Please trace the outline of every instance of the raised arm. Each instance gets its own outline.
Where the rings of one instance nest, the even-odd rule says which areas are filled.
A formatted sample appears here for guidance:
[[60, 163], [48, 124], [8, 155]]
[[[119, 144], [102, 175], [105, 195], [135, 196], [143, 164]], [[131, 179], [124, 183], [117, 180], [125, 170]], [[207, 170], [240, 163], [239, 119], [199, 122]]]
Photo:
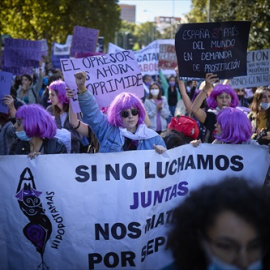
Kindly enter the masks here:
[[11, 118], [15, 118], [16, 113], [16, 109], [14, 105], [14, 99], [11, 95], [7, 95], [3, 97], [2, 100], [3, 104], [4, 104], [8, 107]]
[[[73, 128], [74, 129], [78, 131], [81, 134], [86, 137], [88, 137], [88, 125], [83, 122], [80, 120], [78, 118], [77, 114], [74, 113], [71, 104], [69, 107], [69, 121]], [[67, 97], [69, 97], [69, 91], [67, 88]], [[73, 91], [71, 90], [70, 90], [71, 92]]]
[[188, 95], [186, 91], [186, 90], [183, 80], [180, 80], [179, 77], [178, 68], [179, 67], [175, 68], [176, 73], [176, 77], [178, 84], [178, 85], [182, 98], [183, 101], [186, 109], [189, 115], [191, 115], [191, 109], [192, 103], [189, 96]]
[[202, 109], [200, 108], [203, 102], [210, 94], [213, 88], [213, 83], [217, 81], [219, 79], [215, 76], [217, 75], [212, 73], [207, 73], [206, 76], [205, 80], [206, 82], [204, 87], [197, 96], [194, 101], [191, 107], [192, 112], [201, 123], [204, 123], [206, 119], [206, 112]]

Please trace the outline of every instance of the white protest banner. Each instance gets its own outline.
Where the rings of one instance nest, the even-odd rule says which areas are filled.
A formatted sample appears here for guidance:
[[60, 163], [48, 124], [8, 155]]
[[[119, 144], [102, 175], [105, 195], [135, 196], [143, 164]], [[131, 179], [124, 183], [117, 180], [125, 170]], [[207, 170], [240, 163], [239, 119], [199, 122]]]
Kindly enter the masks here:
[[54, 43], [53, 46], [53, 54], [56, 55], [69, 55], [70, 53], [70, 46], [71, 48], [70, 44], [64, 44]]
[[[2, 101], [2, 99], [5, 95], [9, 95], [11, 87], [13, 74], [11, 73], [0, 71], [0, 101]], [[4, 103], [0, 102], [0, 112], [8, 114], [8, 107], [3, 104]]]
[[[144, 48], [138, 51], [134, 51], [135, 56], [142, 73], [142, 75], [157, 75], [158, 73], [158, 65], [160, 45], [164, 44], [173, 45], [174, 45], [174, 40], [172, 39], [159, 39], [161, 40], [156, 40], [151, 43]], [[110, 43], [109, 46], [109, 53], [117, 52], [123, 50], [122, 48], [114, 44]], [[172, 69], [167, 69], [163, 71], [163, 74], [168, 75], [175, 74], [174, 69], [175, 68], [170, 68]]]
[[112, 43], [109, 43], [108, 46], [108, 54], [112, 53], [116, 53], [122, 51], [124, 51], [124, 49]]
[[245, 76], [235, 77], [230, 80], [230, 85], [234, 88], [256, 87], [263, 86], [268, 86], [270, 83], [269, 73], [270, 71], [270, 49], [266, 49], [264, 50], [260, 50], [248, 51], [247, 54], [247, 76]]
[[24, 156], [0, 156], [1, 183], [0, 198], [0, 226], [0, 269], [35, 269], [39, 268], [64, 269], [161, 269], [173, 262], [170, 252], [166, 250], [167, 232], [173, 217], [174, 208], [193, 190], [204, 184], [215, 183], [228, 176], [243, 177], [262, 186], [270, 161], [267, 146], [245, 145], [223, 145], [201, 144], [196, 148], [189, 144], [169, 150], [160, 156], [153, 150], [100, 154], [79, 154], [41, 155], [32, 160]]
[[[143, 49], [134, 53], [140, 68], [143, 75], [157, 75], [158, 73], [158, 68], [159, 50], [159, 46], [162, 44], [167, 44], [174, 45], [174, 40], [172, 39], [159, 39], [161, 40], [156, 40], [151, 43], [148, 45]], [[167, 75], [174, 73], [174, 69], [167, 69], [169, 70], [164, 70], [164, 74]]]
[[159, 53], [158, 68], [163, 70], [164, 73], [164, 70], [174, 70], [177, 66], [177, 59], [175, 50], [175, 46], [170, 44], [160, 44], [159, 47]]
[[[136, 60], [132, 51], [124, 51], [113, 54], [113, 53], [100, 56], [89, 57], [74, 59], [60, 59], [62, 69], [66, 83], [70, 89], [77, 93], [77, 89], [74, 74], [80, 71], [84, 71], [87, 73], [86, 84], [86, 88], [93, 93], [100, 107], [108, 107], [115, 96], [123, 92], [131, 92], [135, 94], [140, 98], [144, 95], [142, 80], [142, 76]], [[78, 108], [76, 107], [77, 97], [75, 96], [72, 101], [72, 104], [74, 112], [78, 112]]]

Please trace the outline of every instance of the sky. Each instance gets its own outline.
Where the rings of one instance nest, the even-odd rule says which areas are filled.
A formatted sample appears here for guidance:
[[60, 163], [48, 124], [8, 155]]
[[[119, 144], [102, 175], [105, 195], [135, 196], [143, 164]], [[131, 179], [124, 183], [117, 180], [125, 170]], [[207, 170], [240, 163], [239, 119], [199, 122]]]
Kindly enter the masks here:
[[137, 24], [146, 22], [147, 21], [154, 21], [154, 17], [161, 16], [183, 17], [183, 15], [188, 13], [191, 9], [191, 0], [119, 0], [119, 4], [123, 4], [136, 5], [136, 22]]

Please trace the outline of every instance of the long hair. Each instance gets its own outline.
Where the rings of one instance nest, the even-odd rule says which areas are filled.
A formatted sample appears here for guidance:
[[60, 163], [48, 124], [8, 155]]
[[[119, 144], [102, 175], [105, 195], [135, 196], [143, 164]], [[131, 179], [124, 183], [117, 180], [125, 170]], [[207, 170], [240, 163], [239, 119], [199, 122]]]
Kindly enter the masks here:
[[54, 90], [56, 93], [58, 97], [60, 103], [63, 104], [69, 104], [69, 100], [66, 96], [66, 85], [64, 81], [60, 79], [53, 82], [49, 85], [49, 90]]
[[57, 127], [55, 122], [52, 116], [41, 106], [37, 104], [30, 104], [26, 105], [20, 106], [16, 113], [16, 118], [21, 119], [22, 119], [22, 121], [23, 127], [28, 137], [34, 137], [49, 138], [53, 138], [56, 134]]
[[152, 99], [153, 97], [152, 93], [151, 95], [151, 90], [153, 86], [157, 86], [159, 90], [159, 95], [158, 93], [157, 99], [160, 100], [162, 99], [162, 93], [160, 85], [156, 82], [154, 82], [150, 85], [149, 90], [149, 94], [148, 99]]
[[[250, 106], [251, 111], [257, 114], [258, 112], [259, 114], [261, 107], [260, 109], [260, 105], [263, 95], [266, 91], [270, 92], [270, 88], [266, 87], [262, 87], [264, 86], [257, 88], [254, 95], [252, 102]], [[269, 109], [266, 111], [270, 111], [270, 107]]]
[[236, 108], [234, 107], [238, 106], [239, 102], [238, 98], [233, 88], [228, 85], [217, 84], [219, 85], [215, 86], [209, 97], [206, 99], [209, 108], [214, 109], [217, 107], [217, 102], [216, 100], [217, 96], [225, 92], [231, 96], [231, 102], [230, 107]]
[[128, 109], [135, 108], [137, 108], [139, 111], [138, 121], [138, 125], [143, 124], [146, 113], [145, 109], [140, 99], [135, 95], [131, 93], [127, 92], [122, 92], [114, 98], [108, 109], [107, 116], [108, 114], [108, 122], [112, 125], [119, 127], [124, 127], [121, 116], [121, 111]]
[[229, 107], [224, 109], [218, 114], [217, 119], [217, 123], [221, 126], [221, 130], [222, 130], [220, 134], [216, 134], [214, 135], [216, 139], [225, 143], [236, 144], [240, 144], [244, 142], [246, 142], [250, 140], [252, 135], [252, 128], [251, 123], [246, 114], [243, 112], [235, 108], [234, 108]]
[[174, 221], [172, 229], [169, 233], [167, 245], [172, 251], [178, 269], [193, 270], [201, 269], [203, 270], [207, 269], [207, 259], [202, 244], [202, 240], [207, 240], [207, 230], [214, 224], [216, 217], [224, 211], [231, 211], [253, 226], [262, 242], [262, 247], [265, 252], [263, 259], [264, 269], [269, 269], [270, 255], [269, 251], [270, 235], [270, 215], [268, 214], [270, 210], [270, 197], [269, 190], [263, 189], [261, 187], [249, 184], [252, 179], [246, 179], [233, 178], [229, 179], [225, 179], [218, 184], [206, 185], [194, 191], [190, 192], [190, 195], [174, 210]]

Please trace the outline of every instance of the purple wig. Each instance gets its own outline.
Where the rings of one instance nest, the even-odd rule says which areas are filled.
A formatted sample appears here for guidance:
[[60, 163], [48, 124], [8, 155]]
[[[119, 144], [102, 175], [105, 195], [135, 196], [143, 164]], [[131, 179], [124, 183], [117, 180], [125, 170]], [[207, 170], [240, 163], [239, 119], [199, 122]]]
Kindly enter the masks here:
[[235, 107], [239, 105], [239, 101], [234, 89], [228, 85], [217, 84], [219, 85], [215, 86], [209, 97], [207, 99], [207, 103], [209, 108], [214, 109], [217, 107], [217, 102], [216, 100], [217, 96], [225, 92], [231, 96], [231, 102], [230, 107], [236, 108]]
[[139, 98], [134, 95], [134, 94], [127, 92], [122, 92], [114, 98], [108, 109], [107, 116], [108, 114], [108, 122], [112, 125], [119, 127], [124, 127], [121, 115], [120, 116], [121, 111], [133, 108], [137, 108], [139, 111], [138, 121], [138, 125], [143, 123], [146, 113], [144, 106]]
[[218, 114], [217, 118], [217, 122], [221, 127], [221, 132], [222, 133], [214, 135], [216, 139], [225, 143], [236, 144], [240, 144], [244, 142], [249, 142], [247, 141], [251, 140], [252, 130], [251, 122], [250, 121], [245, 113], [235, 108], [234, 108], [229, 107], [224, 109]]
[[23, 127], [28, 137], [35, 137], [33, 136], [44, 138], [53, 138], [56, 134], [57, 127], [55, 122], [52, 116], [41, 106], [37, 104], [31, 104], [27, 105], [24, 105], [19, 108], [16, 113], [16, 118], [18, 119], [22, 119], [22, 121]]
[[64, 81], [60, 80], [56, 80], [49, 85], [49, 89], [55, 91], [58, 97], [60, 103], [63, 104], [69, 104], [69, 100], [66, 96], [66, 85]]

